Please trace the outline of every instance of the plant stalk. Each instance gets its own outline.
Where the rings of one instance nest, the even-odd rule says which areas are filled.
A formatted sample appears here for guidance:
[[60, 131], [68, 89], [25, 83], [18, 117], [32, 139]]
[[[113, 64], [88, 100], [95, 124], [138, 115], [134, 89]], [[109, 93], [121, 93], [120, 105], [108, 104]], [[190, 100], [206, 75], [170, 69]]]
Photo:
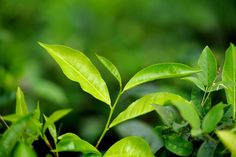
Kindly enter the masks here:
[[109, 127], [113, 113], [115, 108], [117, 104], [119, 99], [123, 92], [120, 90], [116, 99], [113, 106], [110, 107], [110, 111], [107, 122], [106, 123], [105, 127], [98, 141], [97, 142], [96, 147], [97, 149], [102, 140], [105, 135], [110, 128]]

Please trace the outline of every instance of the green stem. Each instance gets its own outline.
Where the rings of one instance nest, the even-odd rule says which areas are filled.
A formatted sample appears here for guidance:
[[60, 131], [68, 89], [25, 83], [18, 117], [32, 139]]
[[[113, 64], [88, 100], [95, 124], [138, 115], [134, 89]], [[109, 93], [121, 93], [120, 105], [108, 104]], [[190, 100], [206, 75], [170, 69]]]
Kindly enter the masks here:
[[[43, 139], [47, 145], [50, 149], [51, 150], [53, 150], [53, 148], [50, 143], [47, 137], [45, 136], [44, 135]], [[54, 152], [52, 153], [56, 156], [54, 157], [59, 157], [59, 153], [58, 152]]]
[[105, 135], [110, 128], [109, 127], [112, 116], [115, 108], [117, 104], [119, 99], [123, 92], [120, 90], [116, 99], [113, 106], [110, 107], [110, 111], [107, 122], [106, 123], [105, 127], [98, 141], [97, 142], [96, 147], [97, 149], [99, 145]]

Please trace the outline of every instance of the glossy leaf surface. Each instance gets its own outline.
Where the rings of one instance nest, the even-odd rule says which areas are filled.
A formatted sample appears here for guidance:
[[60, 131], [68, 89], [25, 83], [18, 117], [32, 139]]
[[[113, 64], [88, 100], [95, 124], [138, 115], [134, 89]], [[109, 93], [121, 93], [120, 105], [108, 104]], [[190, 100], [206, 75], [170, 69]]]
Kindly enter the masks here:
[[203, 71], [197, 74], [197, 75], [199, 79], [205, 86], [210, 87], [214, 81], [216, 77], [217, 73], [217, 62], [215, 58], [215, 57], [212, 52], [209, 48], [210, 47], [205, 47], [198, 61], [198, 64], [199, 66], [202, 70]]
[[182, 117], [191, 125], [193, 129], [199, 129], [200, 127], [200, 120], [196, 110], [193, 104], [180, 96], [175, 94], [163, 92], [157, 92], [159, 93], [155, 93], [149, 94], [139, 99], [134, 102], [125, 110], [118, 115], [112, 122], [110, 126], [111, 127], [112, 127], [124, 121], [131, 119], [149, 112], [153, 111], [154, 109], [152, 105], [153, 104], [163, 105], [168, 104], [174, 105], [179, 111]]
[[28, 146], [23, 143], [19, 143], [16, 147], [13, 154], [14, 154], [13, 157], [37, 157], [37, 156], [35, 152], [32, 148]]
[[21, 89], [20, 88], [20, 87], [17, 88], [16, 97], [16, 114], [19, 115], [24, 115], [28, 113], [28, 109], [25, 101], [24, 95]]
[[60, 152], [68, 151], [75, 152], [80, 152], [84, 154], [91, 154], [89, 153], [96, 155], [98, 157], [102, 156], [101, 155], [99, 151], [93, 146], [86, 141], [85, 141], [81, 139], [76, 135], [72, 133], [67, 133], [57, 138], [60, 140], [56, 145], [56, 150], [53, 151]]
[[[232, 43], [229, 48], [227, 50], [225, 56], [225, 60], [223, 69], [222, 74], [222, 80], [225, 81], [231, 81], [235, 83], [236, 83], [236, 48]], [[236, 116], [236, 87], [235, 85], [233, 86], [225, 89], [228, 104], [231, 104], [233, 108], [233, 117], [235, 120]]]
[[158, 79], [171, 78], [175, 77], [179, 77], [188, 75], [199, 72], [199, 69], [196, 69], [183, 64], [175, 63], [164, 63], [162, 64], [158, 64], [152, 65], [143, 69], [135, 74], [128, 82], [125, 86], [123, 91], [125, 91], [143, 83], [151, 81]]
[[104, 102], [109, 105], [110, 105], [110, 98], [108, 90], [105, 82], [102, 78], [99, 72], [95, 66], [92, 63], [87, 56], [86, 56], [81, 52], [65, 46], [59, 45], [49, 45], [41, 43], [39, 43], [42, 47], [46, 49], [49, 54], [51, 55], [61, 68], [64, 74], [70, 79], [79, 83], [82, 89], [90, 94], [96, 98]]
[[223, 117], [225, 104], [219, 103], [221, 104], [218, 104], [212, 107], [210, 110], [205, 116], [202, 123], [202, 128], [204, 132], [209, 133], [213, 131], [216, 127], [217, 125], [220, 121], [222, 117]]
[[130, 136], [125, 138], [124, 138], [117, 142], [108, 149], [106, 153], [105, 153], [103, 157], [154, 157], [154, 156], [149, 146], [145, 140], [139, 137], [134, 136]]
[[192, 143], [188, 141], [182, 137], [178, 135], [170, 135], [166, 136], [166, 137], [164, 141], [165, 141], [165, 146], [168, 150], [177, 155], [182, 156], [188, 156], [192, 153], [193, 149], [193, 147]]
[[114, 64], [106, 58], [98, 55], [96, 55], [99, 60], [108, 70], [117, 80], [119, 83], [120, 87], [122, 87], [122, 82], [120, 74], [118, 70]]

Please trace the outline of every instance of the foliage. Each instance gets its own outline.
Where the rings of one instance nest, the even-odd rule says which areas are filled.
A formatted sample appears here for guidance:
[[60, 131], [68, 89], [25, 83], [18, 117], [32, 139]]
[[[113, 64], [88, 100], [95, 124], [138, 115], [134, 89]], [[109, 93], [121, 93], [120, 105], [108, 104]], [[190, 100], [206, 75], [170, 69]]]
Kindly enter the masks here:
[[[35, 109], [30, 112], [24, 98], [24, 95], [20, 88], [17, 89], [16, 110], [15, 114], [6, 115], [2, 118], [7, 128], [0, 138], [0, 157], [4, 157], [19, 154], [26, 156], [36, 156], [34, 149], [34, 143], [39, 139], [43, 140], [50, 150], [49, 154], [58, 157], [64, 152], [74, 152], [81, 153], [85, 156], [102, 156], [106, 157], [115, 156], [127, 157], [136, 156], [145, 156], [149, 157], [158, 156], [171, 156], [174, 154], [180, 156], [192, 156], [196, 155], [200, 157], [206, 154], [210, 156], [228, 155], [230, 153], [235, 157], [235, 123], [236, 119], [235, 102], [235, 94], [236, 76], [234, 59], [235, 59], [236, 48], [232, 43], [226, 53], [225, 61], [222, 72], [217, 70], [218, 68], [216, 59], [210, 48], [206, 47], [203, 51], [198, 61], [198, 67], [194, 68], [180, 63], [169, 63], [155, 64], [143, 69], [138, 72], [123, 86], [123, 81], [119, 72], [113, 63], [104, 57], [97, 55], [98, 59], [114, 77], [118, 82], [120, 88], [114, 101], [109, 100], [111, 97], [107, 86], [100, 73], [96, 67], [84, 53], [68, 47], [60, 45], [39, 44], [48, 52], [61, 68], [64, 74], [71, 80], [79, 83], [83, 90], [102, 102], [104, 102], [109, 109], [109, 115], [103, 131], [95, 146], [73, 133], [66, 133], [60, 136], [56, 125], [55, 124], [58, 120], [67, 115], [70, 117], [71, 109], [62, 109], [54, 112], [49, 116], [44, 115], [40, 109], [39, 102]], [[121, 112], [114, 118], [115, 113], [118, 102], [122, 96], [132, 88], [148, 82], [160, 79], [172, 78], [181, 76], [183, 81], [188, 81], [192, 82], [194, 86], [191, 95], [191, 101], [175, 93], [165, 92], [160, 92], [148, 93], [130, 104], [125, 110]], [[147, 129], [150, 134], [144, 134], [134, 131], [127, 133], [128, 129], [119, 129], [119, 124], [153, 111], [155, 111], [160, 120], [153, 129]], [[110, 146], [105, 152], [99, 149], [101, 143], [105, 142], [104, 138], [113, 127], [122, 132], [127, 136]], [[223, 89], [225, 91], [227, 102], [222, 99], [218, 99], [217, 102], [212, 101], [212, 96]], [[148, 135], [152, 136], [156, 141], [155, 145], [148, 139]], [[135, 123], [136, 124], [129, 127], [145, 127], [140, 123]], [[12, 122], [10, 128], [5, 121]]]

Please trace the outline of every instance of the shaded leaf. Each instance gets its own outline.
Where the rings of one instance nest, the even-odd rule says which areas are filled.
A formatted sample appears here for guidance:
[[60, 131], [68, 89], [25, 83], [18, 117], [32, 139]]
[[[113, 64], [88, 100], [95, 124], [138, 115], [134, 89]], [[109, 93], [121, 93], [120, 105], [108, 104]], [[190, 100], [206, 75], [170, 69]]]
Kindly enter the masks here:
[[132, 136], [136, 136], [143, 137], [149, 144], [152, 150], [152, 152], [156, 153], [160, 148], [164, 146], [162, 138], [158, 135], [152, 127], [145, 123], [141, 121], [136, 120], [132, 120], [123, 123], [119, 125], [115, 128], [122, 137]]
[[120, 87], [122, 87], [122, 82], [120, 74], [118, 70], [113, 63], [106, 58], [98, 55], [96, 55], [99, 60], [109, 71], [117, 80], [119, 83]]
[[21, 118], [16, 122], [9, 127], [4, 133], [0, 140], [0, 157], [7, 157], [20, 138], [24, 133], [27, 128], [31, 125], [33, 116], [32, 114], [28, 114], [30, 115], [26, 115]]
[[215, 57], [211, 50], [210, 50], [208, 46], [206, 47], [205, 47], [198, 61], [198, 64], [199, 66], [202, 70], [203, 71], [197, 74], [197, 75], [199, 79], [205, 86], [210, 87], [213, 83], [216, 77], [217, 73], [217, 62]]
[[13, 157], [37, 157], [37, 156], [35, 152], [32, 148], [28, 146], [23, 143], [19, 143], [16, 147], [13, 154], [14, 154]]
[[171, 78], [175, 77], [179, 77], [188, 75], [199, 72], [201, 70], [193, 68], [183, 64], [175, 63], [164, 63], [162, 64], [158, 64], [152, 65], [143, 69], [135, 74], [128, 82], [125, 86], [123, 91], [125, 91], [143, 83], [151, 81], [158, 79]]
[[205, 140], [201, 145], [197, 152], [197, 157], [213, 157], [214, 155], [214, 154], [217, 144], [211, 141], [207, 140]]
[[139, 137], [134, 136], [130, 136], [125, 138], [124, 138], [117, 142], [109, 148], [106, 152], [103, 157], [154, 157], [154, 156], [149, 146], [146, 142], [146, 141]]
[[66, 76], [73, 81], [75, 81], [79, 83], [82, 89], [90, 94], [96, 98], [104, 102], [110, 106], [110, 98], [108, 90], [105, 82], [102, 78], [99, 72], [89, 59], [87, 56], [86, 56], [81, 52], [65, 46], [59, 45], [49, 45], [41, 43], [39, 43], [42, 47], [46, 49], [47, 51], [54, 59], [59, 65]]
[[150, 104], [156, 104], [161, 105], [170, 104], [175, 106], [179, 111], [181, 115], [192, 127], [192, 129], [199, 129], [200, 127], [200, 120], [196, 110], [193, 104], [180, 96], [175, 94], [162, 92], [157, 92], [159, 93], [155, 93], [149, 94], [137, 100], [130, 105], [127, 109], [122, 112], [114, 119], [110, 125], [110, 127], [112, 127], [122, 122], [136, 117], [145, 114], [154, 110], [153, 106]]
[[203, 131], [207, 133], [209, 133], [213, 131], [216, 127], [217, 125], [220, 121], [222, 117], [223, 117], [225, 104], [220, 103], [212, 107], [208, 113], [207, 113], [203, 119], [202, 126]]
[[20, 88], [20, 87], [17, 88], [16, 97], [16, 114], [19, 115], [24, 115], [28, 113], [28, 109], [24, 98], [24, 95], [21, 89]]
[[[236, 48], [232, 43], [229, 48], [227, 50], [225, 56], [225, 60], [222, 73], [222, 80], [225, 81], [230, 81], [236, 83]], [[233, 107], [233, 116], [234, 120], [236, 117], [236, 86], [231, 86], [233, 87], [226, 88], [225, 90], [228, 104], [231, 104]]]
[[192, 143], [188, 141], [182, 137], [178, 135], [172, 134], [174, 135], [169, 135], [164, 138], [165, 146], [168, 150], [177, 155], [182, 156], [188, 156], [192, 153], [193, 149], [193, 147]]
[[197, 110], [200, 117], [203, 117], [203, 107], [201, 106], [201, 102], [202, 98], [200, 89], [196, 87], [193, 87], [191, 93], [191, 101], [194, 105]]
[[101, 153], [93, 146], [86, 141], [85, 141], [81, 139], [76, 135], [72, 133], [67, 133], [57, 138], [60, 140], [56, 145], [56, 150], [53, 151], [58, 152], [62, 152], [66, 151], [75, 152], [80, 152], [86, 155], [87, 154], [93, 154], [98, 156], [99, 157], [101, 156]]
[[216, 131], [216, 133], [219, 138], [225, 146], [229, 149], [232, 154], [233, 157], [236, 156], [236, 134], [234, 132], [227, 130], [220, 130], [222, 131], [218, 130], [220, 131]]

